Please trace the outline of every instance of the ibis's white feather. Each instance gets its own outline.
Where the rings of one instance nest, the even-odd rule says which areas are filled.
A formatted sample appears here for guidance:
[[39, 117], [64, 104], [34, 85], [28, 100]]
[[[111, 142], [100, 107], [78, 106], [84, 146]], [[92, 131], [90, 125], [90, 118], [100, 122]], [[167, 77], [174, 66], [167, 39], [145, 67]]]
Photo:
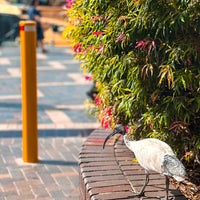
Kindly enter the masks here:
[[186, 173], [185, 174], [185, 169], [182, 163], [177, 159], [169, 145], [157, 139], [151, 138], [135, 141], [129, 140], [128, 134], [124, 135], [124, 141], [126, 145], [130, 150], [134, 152], [136, 158], [137, 158], [138, 162], [142, 167], [148, 171], [154, 171], [164, 175], [170, 176], [174, 177], [177, 181], [183, 181]]

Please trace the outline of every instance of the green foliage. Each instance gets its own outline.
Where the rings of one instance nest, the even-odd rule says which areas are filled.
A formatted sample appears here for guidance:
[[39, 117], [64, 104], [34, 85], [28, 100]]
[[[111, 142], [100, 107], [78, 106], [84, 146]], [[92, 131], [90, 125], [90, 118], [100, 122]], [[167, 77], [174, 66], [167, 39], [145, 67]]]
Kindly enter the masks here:
[[192, 152], [193, 161], [199, 159], [200, 145], [200, 114], [200, 13], [200, 4], [198, 0], [118, 0], [114, 1], [110, 0], [77, 0], [68, 12], [70, 26], [66, 27], [65, 36], [70, 38], [70, 39], [79, 59], [83, 62], [82, 67], [93, 75], [99, 91], [97, 108], [100, 121], [105, 121], [105, 115], [108, 122], [107, 125], [111, 126], [117, 123], [122, 123], [130, 126], [132, 131], [137, 138], [150, 137], [156, 137], [169, 142], [180, 157], [187, 152]]

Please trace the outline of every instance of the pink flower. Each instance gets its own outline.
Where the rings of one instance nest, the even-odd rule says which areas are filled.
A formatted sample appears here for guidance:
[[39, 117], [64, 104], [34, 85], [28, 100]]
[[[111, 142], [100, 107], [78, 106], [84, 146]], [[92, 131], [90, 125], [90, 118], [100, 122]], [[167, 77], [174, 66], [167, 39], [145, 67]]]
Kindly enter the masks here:
[[101, 53], [103, 52], [103, 45], [101, 44], [100, 43], [99, 47], [98, 47], [95, 49]]
[[95, 22], [99, 20], [101, 18], [98, 16], [92, 16], [91, 18], [93, 22]]
[[108, 106], [109, 107], [107, 107], [102, 110], [101, 111], [101, 118], [100, 116], [101, 120], [101, 126], [105, 129], [107, 129], [111, 127], [112, 121], [112, 108]]
[[82, 45], [80, 42], [76, 44], [76, 46], [75, 44], [73, 48], [74, 52], [78, 53], [82, 52], [82, 47], [81, 49]]
[[95, 15], [97, 16], [92, 16], [91, 19], [94, 23], [97, 21], [105, 21], [107, 19], [105, 18], [107, 17], [103, 16]]
[[86, 75], [85, 78], [86, 80], [90, 81], [94, 78], [90, 75]]
[[125, 39], [125, 34], [123, 33], [121, 34], [117, 37], [115, 41], [116, 43], [122, 41], [126, 40]]
[[130, 128], [129, 126], [124, 126], [125, 131], [128, 133]]
[[95, 98], [95, 103], [98, 107], [99, 106], [101, 105], [101, 101], [99, 97], [98, 99], [97, 95]]
[[74, 1], [72, 0], [66, 0], [66, 8], [69, 9], [72, 7]]
[[107, 110], [107, 115], [110, 116], [112, 115], [112, 111], [110, 107], [108, 107]]
[[141, 41], [137, 41], [136, 44], [135, 48], [137, 48], [144, 51], [146, 49], [147, 43], [146, 41], [140, 40]]
[[102, 118], [101, 122], [101, 126], [105, 129], [108, 129], [110, 125], [109, 123], [109, 119], [107, 117], [103, 117], [105, 118]]
[[101, 31], [97, 32], [93, 32], [94, 35], [99, 36], [103, 35], [103, 32], [99, 32]]

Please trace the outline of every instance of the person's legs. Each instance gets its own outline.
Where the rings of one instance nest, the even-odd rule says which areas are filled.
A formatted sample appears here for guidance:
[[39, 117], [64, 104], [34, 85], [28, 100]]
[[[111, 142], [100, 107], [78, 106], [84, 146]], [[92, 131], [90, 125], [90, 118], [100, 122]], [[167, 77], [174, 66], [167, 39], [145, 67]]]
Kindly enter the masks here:
[[44, 47], [43, 40], [38, 40], [38, 45], [41, 49], [42, 53], [47, 53], [47, 51]]
[[43, 38], [44, 40], [44, 35], [43, 30], [40, 24], [38, 24], [37, 27], [37, 43], [39, 48], [41, 48], [42, 53], [47, 53], [47, 51], [44, 47]]

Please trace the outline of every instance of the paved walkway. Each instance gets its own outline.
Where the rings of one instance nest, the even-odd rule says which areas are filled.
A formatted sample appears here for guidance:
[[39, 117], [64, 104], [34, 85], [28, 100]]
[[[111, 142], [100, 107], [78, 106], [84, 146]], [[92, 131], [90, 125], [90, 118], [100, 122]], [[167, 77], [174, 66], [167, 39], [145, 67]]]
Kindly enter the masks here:
[[0, 47], [0, 200], [25, 200], [38, 199], [45, 200], [56, 199], [60, 200], [64, 199], [75, 200], [79, 200], [78, 183], [78, 157], [82, 143], [85, 141], [87, 135], [99, 125], [95, 120], [90, 117], [85, 110], [84, 102], [87, 98], [86, 93], [91, 87], [91, 83], [86, 81], [80, 70], [78, 62], [73, 59], [73, 55], [68, 47], [48, 47], [49, 54], [41, 54], [38, 49], [37, 54], [38, 99], [38, 117], [39, 139], [39, 162], [35, 164], [24, 163], [21, 157], [22, 151], [21, 146], [21, 126], [22, 122], [21, 113], [21, 84], [20, 57], [19, 46], [6, 47]]

